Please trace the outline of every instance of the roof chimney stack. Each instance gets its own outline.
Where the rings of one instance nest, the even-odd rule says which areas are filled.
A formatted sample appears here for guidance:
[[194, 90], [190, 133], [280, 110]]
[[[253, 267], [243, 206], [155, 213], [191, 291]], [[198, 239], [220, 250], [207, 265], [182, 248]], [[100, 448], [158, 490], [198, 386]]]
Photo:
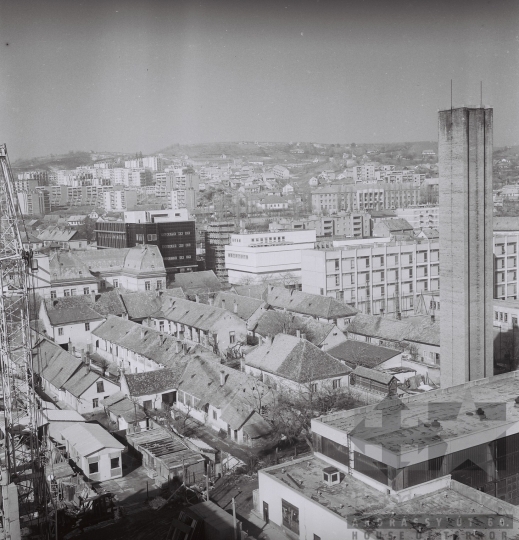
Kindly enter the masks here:
[[200, 299], [198, 294], [195, 294], [195, 302], [198, 303], [200, 302]]
[[224, 370], [221, 370], [220, 373], [220, 386], [223, 386], [225, 383], [225, 374]]
[[140, 332], [140, 336], [142, 341], [145, 337], [145, 331], [144, 327], [141, 327]]
[[209, 305], [212, 306], [214, 305], [214, 298], [211, 296], [208, 297]]
[[222, 298], [221, 301], [221, 305], [222, 309], [226, 309], [225, 299]]
[[234, 302], [233, 310], [235, 314], [238, 312], [238, 305], [235, 299]]
[[296, 329], [296, 336], [297, 338], [301, 338], [301, 333], [300, 329]]
[[175, 349], [177, 354], [180, 353], [180, 341], [177, 340], [175, 345]]

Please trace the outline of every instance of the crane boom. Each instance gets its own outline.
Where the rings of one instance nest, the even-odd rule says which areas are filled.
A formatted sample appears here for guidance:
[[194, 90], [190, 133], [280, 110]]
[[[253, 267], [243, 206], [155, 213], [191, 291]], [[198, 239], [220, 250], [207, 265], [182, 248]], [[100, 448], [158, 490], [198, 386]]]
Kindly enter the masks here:
[[[35, 391], [35, 383], [32, 362], [31, 337], [29, 310], [29, 285], [28, 280], [31, 255], [24, 248], [19, 227], [20, 215], [9, 163], [6, 145], [0, 145], [0, 235], [0, 368], [3, 403], [3, 409], [0, 413], [3, 434], [4, 454], [2, 460], [2, 485], [13, 484], [17, 486], [20, 517], [29, 520], [46, 515], [48, 504], [47, 489], [39, 447], [38, 434], [38, 408]], [[4, 531], [7, 526], [4, 518]]]

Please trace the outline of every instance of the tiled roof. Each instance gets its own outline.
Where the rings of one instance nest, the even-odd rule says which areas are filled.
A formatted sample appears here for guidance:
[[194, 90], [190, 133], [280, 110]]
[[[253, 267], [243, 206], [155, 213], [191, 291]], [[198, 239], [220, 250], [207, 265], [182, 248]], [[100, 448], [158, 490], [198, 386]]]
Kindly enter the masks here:
[[83, 365], [80, 359], [73, 356], [55, 343], [43, 338], [37, 346], [33, 348], [33, 371], [57, 388], [61, 388]]
[[153, 291], [139, 291], [137, 292], [121, 292], [121, 297], [127, 312], [130, 319], [143, 319], [149, 317], [161, 309], [163, 301], [160, 295]]
[[124, 271], [133, 273], [148, 272], [156, 272], [160, 271], [165, 272], [165, 268], [163, 259], [157, 246], [145, 244], [147, 245], [133, 247], [129, 249], [128, 253], [125, 258], [123, 267]]
[[[93, 331], [92, 335], [99, 337], [136, 353], [166, 367], [176, 370], [182, 370], [184, 363], [192, 356], [189, 354], [180, 354], [176, 352], [177, 342], [176, 338], [168, 334], [162, 334], [151, 328], [126, 320], [113, 316], [109, 316], [107, 320]], [[201, 354], [213, 357], [215, 356], [208, 351]]]
[[139, 396], [160, 393], [175, 389], [182, 374], [168, 369], [160, 369], [154, 371], [124, 375], [129, 389], [130, 396]]
[[347, 329], [348, 332], [383, 339], [390, 341], [412, 341], [439, 346], [439, 322], [437, 318], [434, 322], [429, 316], [415, 316], [404, 318], [399, 320], [388, 317], [375, 316], [359, 313], [352, 321]]
[[50, 321], [52, 325], [70, 324], [93, 321], [99, 320], [103, 320], [103, 316], [93, 309], [93, 298], [89, 295], [75, 296], [63, 297], [52, 299], [45, 299], [45, 307]]
[[246, 364], [253, 367], [299, 383], [304, 383], [344, 375], [352, 372], [350, 368], [306, 340], [283, 334], [278, 334], [271, 344], [267, 343], [258, 347], [246, 355]]
[[328, 323], [323, 323], [316, 320], [300, 317], [288, 312], [270, 310], [263, 313], [254, 327], [255, 333], [265, 337], [269, 335], [274, 336], [278, 334], [283, 333], [296, 336], [298, 330], [301, 334], [305, 334], [305, 339], [317, 346], [321, 346], [327, 337], [335, 328], [337, 332], [341, 332], [334, 324]]
[[287, 289], [283, 287], [268, 286], [266, 296], [266, 300], [269, 305], [278, 308], [285, 308], [289, 311], [311, 316], [319, 317], [327, 319], [334, 319], [352, 316], [359, 312], [354, 308], [327, 296], [321, 296]]
[[62, 438], [68, 441], [69, 445], [73, 446], [81, 456], [87, 456], [105, 448], [111, 448], [121, 450], [125, 447], [119, 442], [99, 424], [78, 423], [69, 427], [62, 431]]
[[389, 359], [400, 354], [400, 351], [370, 344], [362, 341], [354, 340], [348, 340], [327, 351], [332, 356], [344, 362], [351, 367], [354, 368], [358, 365], [371, 368], [375, 367]]
[[394, 375], [381, 371], [362, 366], [357, 366], [354, 371], [355, 375], [385, 384], [389, 384], [394, 377]]
[[264, 300], [265, 291], [268, 285], [262, 284], [260, 285], [245, 285], [241, 286], [239, 285], [235, 285], [231, 288], [233, 289], [237, 295]]
[[413, 228], [408, 221], [402, 218], [392, 218], [390, 219], [385, 219], [381, 221], [381, 224], [385, 225], [389, 231], [399, 231], [403, 230], [405, 231], [414, 229]]
[[102, 404], [112, 413], [118, 417], [122, 417], [127, 423], [133, 423], [141, 421], [145, 419], [146, 415], [140, 406], [137, 405], [119, 392], [115, 395], [118, 397], [112, 399], [108, 398], [102, 400]]
[[246, 321], [259, 309], [265, 304], [263, 300], [224, 292], [219, 292], [214, 301], [214, 306], [230, 311], [236, 314], [237, 316]]
[[77, 229], [73, 229], [58, 227], [50, 227], [40, 231], [37, 236], [41, 241], [54, 242], [67, 242], [73, 239], [77, 239], [79, 236]]
[[175, 278], [174, 285], [177, 287], [181, 287], [186, 294], [189, 295], [202, 293], [215, 292], [225, 289], [225, 287], [219, 280], [212, 270], [207, 271], [181, 273], [175, 274]]
[[[267, 386], [257, 379], [242, 372], [217, 362], [204, 359], [195, 355], [187, 365], [177, 388], [201, 399], [201, 406], [207, 403], [222, 410], [234, 400], [234, 407], [238, 406], [234, 399], [236, 398], [247, 405], [252, 410], [257, 406], [256, 397], [261, 391], [263, 405], [267, 404], [273, 397], [272, 391]], [[224, 372], [224, 384], [220, 385], [221, 371]]]
[[50, 272], [51, 283], [58, 281], [64, 280], [68, 281], [73, 280], [86, 280], [95, 284], [96, 280], [91, 274], [87, 265], [73, 254], [69, 252], [59, 251], [52, 254], [49, 258], [49, 274]]
[[93, 301], [93, 309], [105, 317], [110, 314], [119, 316], [128, 313], [124, 304], [121, 298], [120, 292], [116, 290], [95, 294], [95, 301]]
[[77, 398], [80, 398], [85, 391], [101, 378], [99, 374], [91, 370], [84, 365], [83, 365], [61, 386], [71, 394]]
[[225, 320], [229, 321], [229, 325], [238, 324], [244, 324], [235, 314], [223, 309], [205, 304], [177, 298], [172, 298], [164, 302], [162, 308], [162, 314], [166, 319], [205, 331], [209, 331], [213, 328], [215, 324]]
[[82, 252], [77, 252], [76, 256], [90, 268], [91, 272], [103, 272], [120, 270], [124, 264], [124, 260], [130, 249], [131, 248], [115, 248], [109, 249], [90, 250]]

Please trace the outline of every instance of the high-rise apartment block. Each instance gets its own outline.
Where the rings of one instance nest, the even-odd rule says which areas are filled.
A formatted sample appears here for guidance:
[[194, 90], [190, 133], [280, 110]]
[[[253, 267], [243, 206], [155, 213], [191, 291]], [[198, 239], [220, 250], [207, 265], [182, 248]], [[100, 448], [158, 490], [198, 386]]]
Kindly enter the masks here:
[[440, 322], [442, 355], [441, 384], [444, 388], [493, 375], [493, 358], [492, 301], [493, 291], [492, 184], [492, 144], [493, 110], [489, 108], [463, 107], [439, 112], [439, 144], [441, 300], [442, 304]]

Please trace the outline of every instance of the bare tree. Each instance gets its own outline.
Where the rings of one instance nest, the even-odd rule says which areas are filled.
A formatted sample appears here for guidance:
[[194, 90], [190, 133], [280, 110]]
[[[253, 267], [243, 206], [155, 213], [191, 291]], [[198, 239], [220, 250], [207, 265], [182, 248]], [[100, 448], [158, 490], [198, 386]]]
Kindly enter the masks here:
[[329, 381], [312, 381], [290, 388], [283, 386], [279, 388], [275, 409], [272, 415], [272, 419], [276, 434], [282, 439], [283, 435], [289, 442], [293, 442], [302, 436], [313, 451], [311, 427], [311, 420], [334, 411], [351, 409], [359, 405], [358, 401], [353, 397], [351, 393], [343, 388], [334, 388], [331, 380]]

